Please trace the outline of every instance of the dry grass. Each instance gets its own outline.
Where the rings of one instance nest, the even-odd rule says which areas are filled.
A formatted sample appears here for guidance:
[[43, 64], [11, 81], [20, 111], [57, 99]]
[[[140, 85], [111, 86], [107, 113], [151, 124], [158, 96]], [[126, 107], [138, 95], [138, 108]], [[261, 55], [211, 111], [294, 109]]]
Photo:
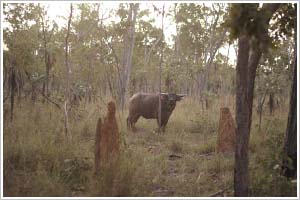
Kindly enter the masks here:
[[[156, 126], [155, 120], [140, 119], [137, 124], [139, 131], [135, 133], [127, 132], [126, 123], [127, 112], [116, 112], [121, 136], [121, 149], [122, 153], [120, 162], [119, 173], [115, 175], [105, 168], [97, 178], [93, 173], [93, 154], [94, 136], [98, 117], [103, 117], [106, 112], [106, 106], [102, 103], [83, 106], [73, 110], [70, 115], [70, 120], [72, 139], [68, 139], [64, 136], [63, 127], [63, 114], [51, 105], [43, 104], [37, 104], [33, 106], [30, 102], [23, 102], [21, 106], [16, 106], [14, 123], [7, 122], [8, 116], [4, 121], [4, 196], [86, 196], [208, 196], [220, 190], [226, 189], [224, 195], [232, 196], [234, 158], [233, 154], [215, 154], [215, 148], [217, 137], [219, 114], [219, 108], [225, 105], [230, 107], [231, 113], [234, 113], [233, 97], [228, 97], [212, 102], [209, 110], [203, 110], [200, 104], [188, 98], [178, 103], [176, 108], [170, 119], [165, 133], [159, 134], [155, 132]], [[250, 191], [252, 196], [296, 196], [296, 186], [277, 175], [273, 168], [281, 159], [280, 150], [284, 135], [287, 116], [287, 108], [285, 104], [281, 109], [277, 110], [274, 116], [264, 116], [262, 131], [258, 131], [257, 117], [254, 112], [250, 146], [250, 168], [251, 180]], [[117, 183], [112, 183], [111, 176], [117, 176]], [[112, 191], [112, 184], [117, 184], [118, 191]], [[272, 150], [277, 145], [278, 151]], [[279, 190], [274, 192], [274, 186]]]

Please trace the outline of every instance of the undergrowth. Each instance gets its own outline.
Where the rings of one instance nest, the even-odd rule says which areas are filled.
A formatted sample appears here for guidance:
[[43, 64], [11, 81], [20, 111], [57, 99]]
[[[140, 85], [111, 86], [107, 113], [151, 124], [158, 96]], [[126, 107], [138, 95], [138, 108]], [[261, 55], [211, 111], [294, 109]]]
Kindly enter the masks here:
[[[155, 120], [140, 119], [137, 124], [139, 130], [135, 133], [127, 131], [126, 123], [127, 112], [117, 112], [116, 116], [119, 125], [121, 141], [121, 155], [117, 169], [113, 172], [108, 168], [102, 170], [99, 176], [94, 174], [94, 136], [98, 117], [104, 118], [106, 111], [106, 105], [101, 102], [84, 105], [72, 109], [70, 113], [70, 137], [66, 137], [63, 128], [64, 124], [63, 112], [50, 104], [40, 103], [23, 102], [15, 107], [13, 123], [9, 121], [9, 116], [4, 116], [3, 149], [3, 159], [4, 197], [46, 197], [71, 196], [75, 197], [118, 196], [209, 196], [219, 191], [224, 190], [223, 196], [233, 196], [233, 179], [234, 153], [220, 154], [215, 153], [218, 130], [219, 109], [222, 104], [215, 100], [207, 110], [203, 110], [201, 104], [187, 98], [177, 104], [176, 108], [171, 116], [165, 133], [159, 134], [155, 131], [157, 125]], [[263, 119], [262, 129], [258, 130], [256, 113], [253, 117], [253, 123], [250, 140], [250, 163], [249, 167], [250, 175], [250, 196], [296, 196], [296, 184], [281, 176], [279, 172], [282, 158], [282, 148], [287, 116], [287, 106], [275, 113], [274, 116], [265, 115]], [[234, 114], [233, 105], [229, 105], [231, 113]], [[4, 109], [8, 109], [8, 105], [4, 104]]]

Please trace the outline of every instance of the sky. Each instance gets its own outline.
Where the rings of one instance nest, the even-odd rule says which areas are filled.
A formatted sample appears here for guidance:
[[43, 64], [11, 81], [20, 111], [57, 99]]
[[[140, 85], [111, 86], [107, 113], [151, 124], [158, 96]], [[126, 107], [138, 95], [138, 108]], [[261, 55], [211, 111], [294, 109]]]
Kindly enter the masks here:
[[[58, 2], [54, 3], [48, 2], [50, 3], [45, 4], [49, 9], [48, 8], [48, 13], [51, 19], [55, 20], [58, 25], [61, 26], [66, 26], [67, 22], [67, 21], [57, 16], [63, 16], [67, 17], [69, 15], [70, 7], [70, 3], [62, 2]], [[167, 42], [171, 43], [171, 34], [174, 34], [176, 31], [176, 27], [174, 23], [170, 21], [170, 18], [166, 17], [164, 19], [164, 30], [167, 41]], [[166, 10], [170, 8], [174, 3], [170, 2], [164, 2], [160, 1], [162, 2], [152, 2], [150, 3], [144, 2], [140, 4], [140, 9], [142, 10], [148, 8], [153, 10], [152, 5], [154, 5], [161, 10], [164, 4]], [[116, 1], [112, 2], [104, 2], [106, 1], [102, 2], [103, 5], [100, 12], [102, 12], [106, 13], [106, 16], [104, 16], [105, 19], [108, 15], [109, 10], [116, 9], [119, 7], [120, 2]], [[155, 24], [157, 27], [161, 27], [161, 17], [157, 17], [152, 11], [149, 16], [154, 17], [155, 21]], [[99, 2], [94, 2], [97, 3]]]
[[[46, 6], [44, 7], [48, 8], [47, 13], [51, 19], [55, 21], [60, 27], [67, 26], [67, 20], [62, 17], [67, 18], [69, 14], [70, 10], [70, 3], [62, 1], [45, 1], [39, 3]], [[175, 2], [165, 1], [151, 1], [151, 3], [147, 2], [148, 1], [140, 2], [140, 9], [142, 10], [148, 8], [150, 11], [150, 17], [154, 17], [154, 25], [161, 28], [161, 16], [157, 16], [153, 11], [153, 5], [162, 10], [163, 5], [165, 6], [165, 10], [169, 10], [173, 6]], [[172, 44], [172, 34], [174, 35], [176, 32], [176, 28], [175, 23], [171, 21], [170, 17], [164, 17], [164, 32], [167, 43]], [[104, 19], [109, 15], [109, 11], [113, 9], [117, 9], [120, 3], [125, 3], [118, 1], [103, 1], [101, 7], [99, 11], [105, 13]], [[229, 63], [231, 64], [235, 64], [236, 55], [234, 50], [232, 46], [229, 50], [229, 56], [230, 54]], [[221, 54], [227, 55], [228, 51], [228, 45], [220, 49]], [[111, 18], [107, 19], [107, 23], [111, 20], [117, 20], [116, 16]], [[211, 5], [213, 3], [207, 2], [203, 2], [207, 5]], [[87, 2], [90, 3], [99, 3], [99, 1], [95, 2]], [[76, 10], [75, 11], [74, 15], [77, 15]], [[77, 3], [77, 2], [73, 2], [73, 5]], [[203, 3], [202, 1], [198, 3]]]

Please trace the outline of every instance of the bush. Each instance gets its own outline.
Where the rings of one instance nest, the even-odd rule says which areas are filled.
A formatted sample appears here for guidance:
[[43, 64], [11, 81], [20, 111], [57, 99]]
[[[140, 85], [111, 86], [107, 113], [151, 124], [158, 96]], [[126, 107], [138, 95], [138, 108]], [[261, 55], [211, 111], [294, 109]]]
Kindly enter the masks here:
[[[251, 196], [292, 196], [296, 196], [296, 190], [297, 192], [296, 184], [292, 182], [292, 181], [281, 175], [281, 168], [283, 157], [284, 131], [279, 130], [285, 130], [286, 124], [282, 121], [276, 118], [271, 120], [267, 120], [263, 127], [265, 131], [266, 137], [268, 139], [261, 140], [259, 146], [257, 145], [257, 149], [252, 150], [254, 154], [250, 160], [250, 188], [249, 192]], [[254, 138], [259, 138], [258, 132], [254, 133]]]

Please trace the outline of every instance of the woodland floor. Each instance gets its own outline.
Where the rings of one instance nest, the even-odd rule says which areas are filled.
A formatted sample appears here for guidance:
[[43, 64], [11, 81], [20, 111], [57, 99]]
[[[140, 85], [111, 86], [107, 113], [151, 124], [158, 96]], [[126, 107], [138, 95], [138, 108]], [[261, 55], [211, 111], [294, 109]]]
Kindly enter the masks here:
[[[4, 104], [3, 153], [4, 196], [56, 197], [60, 196], [79, 197], [108, 196], [137, 196], [141, 197], [154, 196], [183, 196], [187, 197], [228, 196], [233, 196], [233, 181], [234, 153], [222, 154], [214, 153], [217, 139], [219, 112], [220, 107], [225, 105], [223, 99], [213, 101], [208, 109], [202, 109], [200, 103], [187, 98], [179, 102], [170, 119], [165, 133], [158, 134], [155, 130], [157, 126], [155, 120], [140, 119], [137, 124], [138, 131], [134, 133], [126, 130], [126, 122], [127, 112], [116, 112], [121, 136], [121, 147], [122, 151], [117, 184], [110, 181], [112, 176], [109, 170], [103, 171], [100, 177], [95, 176], [93, 172], [93, 162], [94, 137], [97, 119], [104, 116], [106, 112], [106, 106], [103, 102], [98, 104], [92, 103], [72, 110], [70, 114], [70, 131], [72, 139], [65, 137], [63, 130], [63, 113], [51, 104], [23, 102], [16, 105], [14, 113], [14, 122], [9, 121], [9, 104]], [[275, 111], [273, 115], [265, 113], [263, 117], [262, 128], [258, 131], [258, 118], [255, 111], [253, 115], [253, 123], [251, 131], [250, 152], [250, 196], [296, 196], [296, 183], [279, 175], [282, 154], [282, 148], [287, 120], [287, 103], [283, 103]], [[233, 103], [226, 104], [234, 115], [234, 108]], [[112, 184], [117, 185], [118, 192], [112, 191]], [[226, 102], [234, 102], [233, 97], [228, 97]]]

